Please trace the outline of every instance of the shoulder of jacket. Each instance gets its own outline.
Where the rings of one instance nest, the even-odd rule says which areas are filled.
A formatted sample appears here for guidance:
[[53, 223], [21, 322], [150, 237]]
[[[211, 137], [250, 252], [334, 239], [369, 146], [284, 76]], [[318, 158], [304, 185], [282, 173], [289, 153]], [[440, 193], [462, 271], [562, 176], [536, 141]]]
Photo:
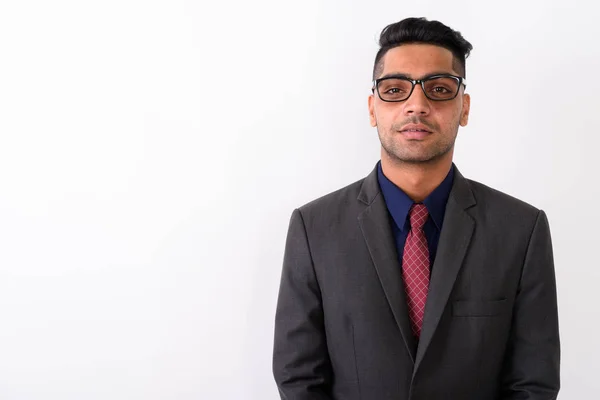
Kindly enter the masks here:
[[360, 192], [363, 183], [366, 178], [361, 178], [353, 183], [321, 196], [302, 205], [297, 207], [302, 214], [318, 212], [322, 210], [330, 210], [334, 207], [340, 207], [353, 201], [357, 201], [358, 196]]
[[482, 203], [485, 205], [491, 205], [498, 207], [509, 209], [513, 211], [538, 214], [541, 210], [533, 205], [523, 200], [477, 181], [468, 178], [467, 180], [472, 190], [478, 204]]

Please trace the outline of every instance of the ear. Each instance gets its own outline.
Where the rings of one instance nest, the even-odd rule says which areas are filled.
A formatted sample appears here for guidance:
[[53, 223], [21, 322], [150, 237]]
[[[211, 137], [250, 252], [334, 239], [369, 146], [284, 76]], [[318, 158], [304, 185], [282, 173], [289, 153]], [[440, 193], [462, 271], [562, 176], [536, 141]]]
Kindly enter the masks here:
[[469, 94], [465, 94], [463, 95], [463, 99], [462, 110], [460, 120], [460, 125], [464, 127], [468, 124], [468, 120], [470, 109], [470, 96]]
[[369, 114], [370, 124], [373, 128], [377, 126], [376, 116], [375, 118], [374, 102], [375, 102], [374, 96], [373, 94], [369, 96], [368, 101], [368, 106]]

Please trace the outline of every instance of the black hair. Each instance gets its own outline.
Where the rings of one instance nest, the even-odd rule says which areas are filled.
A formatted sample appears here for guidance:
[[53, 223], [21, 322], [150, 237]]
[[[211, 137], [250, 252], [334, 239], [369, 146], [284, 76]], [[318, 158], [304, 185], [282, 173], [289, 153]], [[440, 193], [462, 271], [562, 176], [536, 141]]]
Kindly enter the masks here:
[[423, 17], [419, 18], [414, 18], [410, 17], [389, 25], [382, 30], [379, 41], [380, 48], [376, 56], [373, 71], [373, 81], [383, 72], [383, 56], [391, 49], [399, 46], [403, 44], [415, 43], [432, 44], [445, 48], [452, 52], [453, 56], [453, 68], [466, 79], [465, 62], [473, 47], [468, 41], [464, 39], [460, 32], [453, 30], [449, 27], [438, 21], [430, 21]]

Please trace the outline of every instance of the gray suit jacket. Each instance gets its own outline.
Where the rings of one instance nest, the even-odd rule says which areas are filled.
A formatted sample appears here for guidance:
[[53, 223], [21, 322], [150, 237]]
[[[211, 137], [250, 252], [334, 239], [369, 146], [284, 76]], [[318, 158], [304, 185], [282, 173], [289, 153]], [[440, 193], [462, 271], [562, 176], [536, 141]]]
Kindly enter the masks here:
[[457, 169], [447, 206], [430, 283], [421, 336], [417, 344], [411, 332], [401, 272], [391, 228], [391, 219], [379, 187], [376, 167], [366, 178], [311, 202], [293, 211], [289, 226], [276, 312], [273, 369], [281, 398], [289, 400], [476, 400], [515, 399], [542, 400], [556, 399], [559, 388], [560, 351], [555, 277], [550, 232], [545, 213], [521, 201], [462, 176]]

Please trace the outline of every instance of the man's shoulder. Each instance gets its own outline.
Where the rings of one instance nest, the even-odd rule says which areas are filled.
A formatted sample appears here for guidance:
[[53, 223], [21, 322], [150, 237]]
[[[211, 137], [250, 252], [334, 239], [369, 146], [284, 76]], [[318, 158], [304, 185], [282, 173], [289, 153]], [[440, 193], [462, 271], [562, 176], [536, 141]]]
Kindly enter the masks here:
[[303, 213], [309, 213], [320, 212], [324, 210], [338, 210], [341, 208], [347, 207], [357, 201], [362, 185], [366, 178], [364, 177], [345, 186], [325, 194], [298, 207], [299, 210]]
[[477, 181], [471, 179], [465, 178], [469, 184], [478, 205], [485, 210], [501, 214], [520, 215], [536, 215], [541, 211], [538, 207], [512, 195]]

